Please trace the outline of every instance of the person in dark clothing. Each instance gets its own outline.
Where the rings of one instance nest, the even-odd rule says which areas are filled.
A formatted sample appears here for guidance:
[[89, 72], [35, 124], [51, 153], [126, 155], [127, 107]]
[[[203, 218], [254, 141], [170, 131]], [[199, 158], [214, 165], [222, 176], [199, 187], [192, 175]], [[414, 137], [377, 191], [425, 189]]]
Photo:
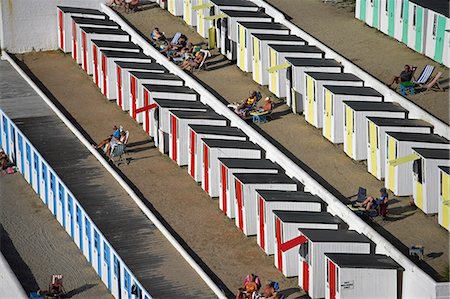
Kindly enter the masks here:
[[400, 74], [399, 76], [394, 76], [393, 80], [392, 81], [388, 86], [391, 87], [394, 83], [399, 84], [403, 82], [410, 82], [413, 78], [414, 73], [416, 69], [416, 67], [410, 67], [409, 65], [405, 65], [404, 68], [404, 69]]

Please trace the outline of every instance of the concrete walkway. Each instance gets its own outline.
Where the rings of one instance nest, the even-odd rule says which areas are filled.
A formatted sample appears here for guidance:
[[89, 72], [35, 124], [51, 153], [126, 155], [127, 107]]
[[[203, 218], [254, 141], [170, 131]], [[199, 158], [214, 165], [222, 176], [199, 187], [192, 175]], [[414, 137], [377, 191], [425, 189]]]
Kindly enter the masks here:
[[35, 291], [39, 289], [46, 290], [52, 274], [64, 274], [64, 287], [70, 298], [87, 298], [101, 298], [108, 299], [113, 297], [72, 240], [29, 185], [20, 174], [8, 175], [0, 173], [0, 223], [1, 251], [10, 265], [27, 294], [31, 291]]

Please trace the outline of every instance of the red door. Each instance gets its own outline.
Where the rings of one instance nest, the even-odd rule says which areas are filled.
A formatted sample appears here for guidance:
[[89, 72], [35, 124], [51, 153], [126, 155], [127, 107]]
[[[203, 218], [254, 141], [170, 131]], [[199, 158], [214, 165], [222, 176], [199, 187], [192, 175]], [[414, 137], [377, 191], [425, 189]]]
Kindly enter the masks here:
[[172, 136], [172, 159], [173, 161], [177, 161], [177, 121], [176, 117], [172, 115], [171, 118]]
[[86, 33], [84, 32], [82, 32], [82, 39], [83, 55], [82, 66], [85, 71], [87, 71], [87, 42]]
[[305, 292], [308, 292], [309, 290], [309, 266], [306, 260], [304, 260], [303, 263], [303, 288]]
[[243, 232], [243, 209], [242, 211], [243, 206], [242, 189], [242, 185], [240, 181], [236, 180], [235, 181], [235, 188], [238, 210], [238, 215], [239, 219], [238, 220], [239, 227]]
[[330, 295], [330, 299], [335, 299], [336, 297], [336, 282], [337, 284], [336, 277], [336, 265], [331, 261], [330, 260], [328, 265], [329, 269], [329, 285]]
[[97, 48], [94, 44], [93, 47], [93, 64], [94, 70], [93, 68], [94, 74], [94, 80], [98, 87], [99, 82], [98, 73], [98, 63]]
[[209, 192], [209, 150], [207, 146], [207, 145], [204, 144], [203, 147], [203, 152], [204, 158], [203, 156], [204, 168], [204, 181], [205, 191], [208, 192]]
[[77, 37], [76, 24], [73, 20], [72, 22], [72, 37], [73, 41], [72, 42], [72, 46], [73, 50], [72, 50], [74, 54], [74, 58], [76, 61], [76, 57]]
[[195, 152], [196, 136], [195, 132], [192, 130], [191, 129], [190, 136], [191, 137], [190, 144], [190, 164], [191, 166], [190, 171], [190, 175], [195, 178]]
[[277, 265], [280, 272], [282, 272], [282, 251], [281, 247], [282, 241], [282, 234], [281, 221], [277, 218], [276, 217], [275, 224], [275, 234], [277, 245]]
[[[144, 116], [145, 118], [145, 129], [148, 134], [150, 130], [150, 109], [147, 109], [145, 112]], [[149, 104], [149, 96], [148, 92], [144, 92], [144, 107], [147, 107]]]
[[106, 97], [107, 83], [107, 72], [106, 74], [107, 67], [107, 63], [106, 56], [104, 55], [102, 55], [102, 70], [103, 88], [103, 93]]
[[[132, 117], [136, 120], [137, 101], [136, 98], [136, 79], [134, 76], [130, 75], [130, 83], [131, 99]], [[148, 92], [145, 89], [144, 88], [144, 93]]]
[[265, 217], [264, 214], [264, 203], [263, 198], [259, 196], [259, 219], [260, 237], [260, 246], [264, 251], [265, 247], [265, 243], [264, 228]]
[[59, 30], [60, 44], [60, 48], [64, 50], [64, 18], [63, 13], [60, 9], [59, 11]]
[[226, 198], [227, 184], [227, 172], [226, 168], [222, 163], [221, 168], [221, 173], [222, 191], [222, 205], [223, 211], [226, 215], [227, 211], [227, 202]]
[[122, 83], [121, 74], [121, 70], [120, 66], [118, 66], [116, 67], [117, 77], [117, 87], [118, 96], [117, 94], [118, 100], [118, 104], [121, 108], [123, 106], [122, 101]]

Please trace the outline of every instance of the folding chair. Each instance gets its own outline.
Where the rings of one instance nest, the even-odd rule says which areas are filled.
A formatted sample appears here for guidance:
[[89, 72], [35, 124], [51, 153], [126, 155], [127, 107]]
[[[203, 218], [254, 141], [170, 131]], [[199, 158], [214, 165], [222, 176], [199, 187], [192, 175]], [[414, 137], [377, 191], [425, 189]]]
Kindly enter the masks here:
[[51, 297], [60, 298], [66, 294], [63, 284], [63, 275], [57, 274], [59, 275], [52, 275], [51, 279], [51, 283], [49, 285], [49, 294]]
[[[125, 145], [121, 143], [120, 143], [112, 146], [111, 152], [109, 157], [110, 161], [111, 161], [118, 166], [119, 166], [121, 162], [124, 162], [123, 156], [125, 152]], [[114, 158], [118, 157], [119, 159], [116, 161], [115, 162]], [[116, 163], [117, 161], [117, 165]]]
[[364, 188], [359, 186], [358, 193], [349, 197], [349, 199], [354, 198], [352, 197], [357, 197], [356, 202], [364, 202], [366, 200], [367, 196], [367, 190]]
[[442, 76], [443, 75], [442, 72], [438, 72], [436, 75], [428, 84], [424, 85], [424, 87], [426, 90], [426, 91], [430, 90], [434, 88], [440, 90], [440, 91], [444, 91], [444, 90], [440, 85], [438, 81]]
[[207, 68], [206, 62], [207, 60], [211, 55], [210, 51], [209, 50], [205, 50], [203, 49], [199, 51], [203, 53], [204, 53], [204, 57], [199, 66], [198, 67], [197, 69], [196, 67], [197, 73], [196, 71], [197, 75], [200, 71], [202, 67], [206, 70]]
[[177, 44], [178, 41], [182, 34], [181, 32], [176, 32], [172, 39], [171, 38], [170, 44], [174, 45]]
[[422, 87], [423, 87], [423, 85], [427, 83], [431, 76], [435, 68], [433, 65], [426, 65], [422, 71], [420, 75], [416, 81], [414, 81], [412, 82]]

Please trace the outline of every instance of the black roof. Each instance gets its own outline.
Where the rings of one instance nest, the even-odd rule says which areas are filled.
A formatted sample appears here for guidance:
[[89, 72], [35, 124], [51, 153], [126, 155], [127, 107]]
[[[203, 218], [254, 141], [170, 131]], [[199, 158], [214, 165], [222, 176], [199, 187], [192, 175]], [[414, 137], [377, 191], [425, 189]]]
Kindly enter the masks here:
[[106, 15], [98, 10], [94, 9], [86, 8], [75, 7], [61, 6], [56, 6], [60, 9], [65, 13], [79, 13], [83, 14], [102, 15]]
[[339, 224], [343, 222], [340, 219], [327, 212], [318, 212], [296, 211], [291, 211], [273, 210], [274, 214], [283, 222], [288, 223], [307, 223], [330, 224]]
[[286, 59], [291, 65], [296, 66], [302, 66], [323, 67], [338, 67], [343, 68], [343, 66], [335, 60], [334, 59], [314, 58], [302, 58], [290, 57], [286, 57]]
[[230, 17], [249, 17], [268, 18], [272, 18], [271, 16], [261, 11], [251, 11], [231, 10], [221, 10], [224, 14]]
[[268, 45], [273, 49], [278, 52], [295, 53], [322, 53], [322, 57], [326, 53], [324, 52], [315, 46], [303, 45], [272, 45]]
[[190, 124], [189, 126], [192, 130], [198, 134], [211, 134], [227, 136], [234, 136], [247, 137], [247, 135], [238, 128], [229, 126], [220, 126], [208, 125]]
[[258, 29], [277, 30], [288, 30], [290, 29], [280, 23], [270, 22], [250, 22], [238, 21], [237, 23], [248, 29]]
[[325, 253], [325, 257], [326, 256], [341, 268], [356, 268], [379, 269], [387, 269], [404, 270], [404, 268], [397, 263], [391, 258], [385, 255], [377, 254], [367, 254], [345, 253]]
[[174, 111], [170, 112], [175, 115], [177, 117], [183, 119], [212, 119], [223, 120], [227, 120], [226, 118], [218, 114], [212, 110], [207, 110], [206, 112], [198, 111], [189, 111], [178, 110]]
[[339, 230], [317, 229], [306, 229], [300, 228], [299, 231], [308, 238], [311, 242], [336, 242], [365, 243], [370, 243], [370, 240], [364, 235], [357, 232], [353, 230]]
[[104, 50], [100, 49], [100, 52], [107, 57], [116, 58], [138, 58], [147, 59], [151, 60], [151, 57], [148, 56], [141, 52], [134, 52], [120, 51], [108, 50]]
[[260, 40], [264, 40], [281, 41], [303, 42], [305, 42], [304, 40], [297, 36], [293, 35], [285, 35], [275, 34], [257, 33], [253, 33], [252, 35], [256, 38]]
[[236, 168], [247, 169], [275, 169], [279, 170], [280, 168], [278, 165], [267, 159], [261, 159], [239, 158], [219, 158], [219, 161], [227, 167], [227, 168], [232, 169]]
[[350, 107], [352, 110], [357, 111], [375, 111], [398, 112], [403, 112], [408, 113], [408, 110], [402, 107], [402, 106], [395, 102], [381, 102], [361, 101], [343, 101], [343, 103]]
[[160, 70], [166, 72], [167, 70], [166, 68], [159, 64], [154, 62], [143, 62], [123, 61], [116, 61], [116, 64], [122, 68], [127, 69], [133, 69], [152, 70]]
[[270, 202], [273, 201], [295, 201], [314, 202], [318, 202], [324, 204], [323, 200], [317, 196], [307, 192], [299, 191], [288, 191], [268, 190], [256, 190], [259, 195], [266, 201]]
[[370, 87], [352, 86], [347, 86], [329, 85], [325, 85], [323, 86], [332, 92], [332, 93], [337, 94], [349, 95], [366, 96], [377, 96], [383, 98], [383, 95], [374, 89]]
[[440, 149], [422, 148], [411, 148], [424, 158], [429, 159], [450, 160], [450, 149]]
[[448, 0], [409, 0], [412, 2], [422, 7], [427, 8], [436, 12], [448, 18], [450, 17], [449, 12], [450, 1]]
[[261, 148], [255, 144], [249, 141], [230, 140], [214, 139], [207, 138], [203, 138], [202, 141], [210, 148], [225, 148], [244, 149], [248, 149], [261, 150]]
[[375, 125], [380, 126], [393, 126], [398, 127], [402, 126], [407, 127], [428, 127], [433, 128], [433, 125], [423, 120], [419, 119], [415, 119], [395, 118], [373, 117], [367, 117], [368, 120], [372, 121]]
[[203, 108], [207, 110], [210, 108], [199, 101], [190, 101], [176, 100], [164, 99], [154, 98], [153, 100], [157, 103], [159, 107], [166, 108], [186, 108], [199, 109]]
[[118, 48], [138, 49], [142, 49], [140, 47], [133, 43], [128, 41], [118, 41], [104, 40], [100, 40], [94, 39], [90, 41], [95, 44], [97, 46], [101, 48], [101, 47]]
[[429, 143], [435, 143], [450, 144], [449, 140], [443, 137], [436, 134], [421, 133], [399, 132], [387, 132], [386, 134], [391, 136], [397, 140], [400, 141], [424, 142]]
[[174, 81], [178, 81], [185, 82], [180, 77], [174, 74], [170, 73], [155, 73], [151, 72], [133, 71], [128, 72], [139, 79], [153, 79], [158, 80], [156, 79], [165, 80]]
[[75, 23], [78, 24], [87, 24], [98, 25], [115, 26], [119, 27], [119, 25], [115, 22], [111, 20], [107, 19], [92, 18], [88, 18], [80, 17], [73, 16], [72, 18]]
[[186, 86], [175, 86], [157, 85], [147, 84], [143, 84], [143, 87], [150, 91], [159, 92], [168, 92], [177, 93], [192, 94], [196, 94], [198, 93], [194, 90]]
[[245, 184], [296, 184], [296, 182], [292, 179], [286, 175], [281, 173], [277, 174], [255, 173], [237, 173], [233, 175], [240, 181]]
[[316, 80], [333, 81], [351, 81], [362, 82], [364, 81], [355, 75], [350, 73], [339, 73], [319, 72], [311, 72], [309, 71], [305, 73], [308, 74], [308, 75]]
[[439, 168], [440, 169], [444, 172], [450, 175], [450, 167], [446, 166], [438, 166]]
[[231, 6], [250, 7], [256, 7], [258, 6], [250, 1], [244, 0], [211, 0], [209, 1], [218, 6]]
[[128, 33], [120, 29], [110, 28], [103, 28], [91, 27], [87, 27], [81, 26], [80, 29], [89, 34], [90, 33], [106, 34], [117, 35], [128, 35]]

